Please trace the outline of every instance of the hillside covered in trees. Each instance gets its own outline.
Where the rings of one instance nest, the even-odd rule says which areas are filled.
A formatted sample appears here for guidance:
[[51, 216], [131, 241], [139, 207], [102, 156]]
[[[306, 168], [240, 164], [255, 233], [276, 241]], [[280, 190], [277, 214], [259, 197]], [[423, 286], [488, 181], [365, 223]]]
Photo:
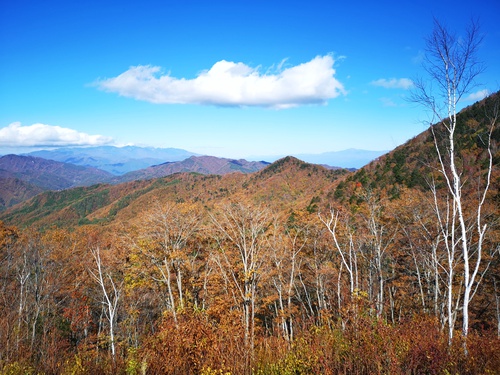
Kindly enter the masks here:
[[[500, 149], [500, 130], [493, 115], [499, 103], [499, 92], [457, 114], [456, 142], [461, 184], [463, 221], [459, 219], [455, 201], [449, 192], [446, 174], [442, 174], [436, 147], [446, 156], [446, 124], [440, 123], [358, 171], [330, 170], [288, 156], [257, 172], [246, 174], [204, 175], [193, 173], [179, 173], [162, 178], [111, 185], [104, 184], [43, 193], [1, 214], [0, 235], [0, 369], [7, 374], [41, 373], [52, 374], [116, 373], [131, 374], [290, 374], [389, 373], [394, 374], [497, 373], [500, 366]], [[463, 223], [467, 236], [462, 236], [459, 228]], [[462, 329], [465, 320], [470, 331]]]

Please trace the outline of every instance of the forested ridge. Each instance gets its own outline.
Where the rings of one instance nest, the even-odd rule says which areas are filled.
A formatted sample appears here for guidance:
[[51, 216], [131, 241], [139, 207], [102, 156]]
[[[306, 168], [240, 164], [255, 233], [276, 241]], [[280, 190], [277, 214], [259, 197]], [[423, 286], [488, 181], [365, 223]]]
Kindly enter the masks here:
[[[55, 192], [45, 192], [2, 214], [0, 229], [0, 370], [6, 374], [98, 374], [102, 373], [147, 374], [358, 374], [389, 373], [394, 374], [499, 373], [500, 365], [500, 170], [500, 130], [496, 126], [487, 144], [493, 110], [498, 104], [498, 92], [459, 113], [457, 140], [463, 188], [465, 223], [468, 227], [469, 262], [477, 272], [468, 309], [470, 332], [465, 337], [461, 328], [464, 317], [465, 261], [450, 198], [434, 150], [435, 144], [430, 129], [358, 171], [330, 170], [288, 156], [253, 174], [204, 175], [179, 173], [165, 178], [111, 185], [98, 185]], [[488, 171], [491, 150], [491, 180], [481, 212], [481, 226], [475, 235], [477, 203]], [[433, 129], [440, 140], [441, 123]]]

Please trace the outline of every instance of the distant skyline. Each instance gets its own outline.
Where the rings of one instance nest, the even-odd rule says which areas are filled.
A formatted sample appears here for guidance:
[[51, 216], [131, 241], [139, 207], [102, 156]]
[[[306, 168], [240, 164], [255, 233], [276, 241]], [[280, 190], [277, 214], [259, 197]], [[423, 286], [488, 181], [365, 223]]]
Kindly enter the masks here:
[[35, 1], [2, 1], [0, 8], [0, 154], [12, 152], [20, 153], [53, 146], [130, 145], [184, 149], [194, 153], [232, 158], [250, 158], [263, 155], [316, 154], [353, 148], [369, 150], [391, 150], [424, 130], [426, 115], [423, 109], [406, 101], [414, 78], [424, 75], [421, 65], [426, 37], [432, 32], [434, 17], [460, 35], [473, 17], [479, 21], [483, 38], [478, 57], [487, 66], [473, 92], [460, 105], [467, 106], [500, 88], [500, 4], [499, 0], [471, 1], [421, 1], [415, 2], [377, 1], [235, 1], [86, 1], [78, 2], [57, 0]]

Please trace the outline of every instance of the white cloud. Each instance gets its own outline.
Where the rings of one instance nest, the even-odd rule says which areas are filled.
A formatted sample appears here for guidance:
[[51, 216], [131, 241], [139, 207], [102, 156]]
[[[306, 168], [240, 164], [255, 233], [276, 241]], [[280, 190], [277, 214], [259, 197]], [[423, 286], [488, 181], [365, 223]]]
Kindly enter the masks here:
[[135, 99], [164, 104], [195, 104], [225, 106], [257, 106], [277, 108], [285, 108], [308, 104], [321, 104], [330, 99], [345, 93], [344, 87], [335, 77], [334, 58], [330, 55], [316, 57], [310, 61], [296, 66], [284, 68], [285, 59], [270, 71], [279, 70], [274, 73], [261, 73], [258, 68], [253, 68], [241, 62], [236, 63], [224, 60], [217, 62], [208, 70], [203, 71], [195, 79], [176, 78], [166, 74], [162, 74], [159, 66], [136, 66], [113, 78], [98, 80], [95, 84], [99, 89]]
[[371, 82], [372, 85], [379, 86], [384, 88], [393, 89], [405, 89], [405, 90], [410, 88], [413, 86], [413, 82], [411, 79], [405, 78], [395, 79], [397, 78], [394, 78], [390, 79], [380, 79]]
[[464, 100], [467, 101], [478, 101], [483, 99], [489, 95], [490, 93], [488, 89], [485, 89], [478, 91], [467, 96]]
[[38, 123], [28, 126], [22, 126], [20, 122], [15, 122], [5, 127], [0, 129], [0, 145], [8, 147], [21, 147], [44, 146], [83, 146], [108, 144], [113, 141], [111, 138], [100, 135], [91, 135], [77, 131], [72, 129]]

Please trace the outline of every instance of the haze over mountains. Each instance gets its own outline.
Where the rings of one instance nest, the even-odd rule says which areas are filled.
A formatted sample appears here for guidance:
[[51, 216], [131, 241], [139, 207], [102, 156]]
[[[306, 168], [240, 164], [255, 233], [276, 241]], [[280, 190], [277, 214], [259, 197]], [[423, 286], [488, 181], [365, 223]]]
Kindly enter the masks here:
[[[30, 152], [23, 155], [40, 157], [46, 159], [78, 165], [98, 168], [116, 175], [122, 175], [129, 172], [168, 162], [182, 161], [192, 156], [202, 156], [186, 150], [175, 148], [161, 148], [128, 146], [122, 147], [104, 146], [96, 147], [68, 147]], [[359, 169], [374, 159], [386, 153], [388, 151], [375, 151], [355, 149], [345, 150], [317, 154], [265, 155], [248, 157], [244, 159], [251, 161], [261, 161], [272, 162], [287, 156], [293, 156], [308, 163], [327, 165], [332, 167], [351, 168]]]
[[375, 159], [389, 152], [389, 150], [364, 150], [351, 148], [345, 150], [328, 152], [316, 154], [298, 154], [275, 156], [257, 156], [249, 158], [251, 160], [265, 160], [271, 162], [287, 156], [292, 156], [308, 163], [323, 165], [333, 167], [337, 167], [349, 169], [358, 169], [366, 165]]
[[46, 159], [88, 167], [95, 167], [116, 175], [122, 175], [129, 172], [149, 167], [153, 165], [169, 162], [182, 161], [196, 154], [185, 150], [174, 148], [162, 148], [127, 146], [123, 147], [105, 146], [99, 146], [95, 147], [69, 147], [36, 151], [24, 155], [38, 157]]

